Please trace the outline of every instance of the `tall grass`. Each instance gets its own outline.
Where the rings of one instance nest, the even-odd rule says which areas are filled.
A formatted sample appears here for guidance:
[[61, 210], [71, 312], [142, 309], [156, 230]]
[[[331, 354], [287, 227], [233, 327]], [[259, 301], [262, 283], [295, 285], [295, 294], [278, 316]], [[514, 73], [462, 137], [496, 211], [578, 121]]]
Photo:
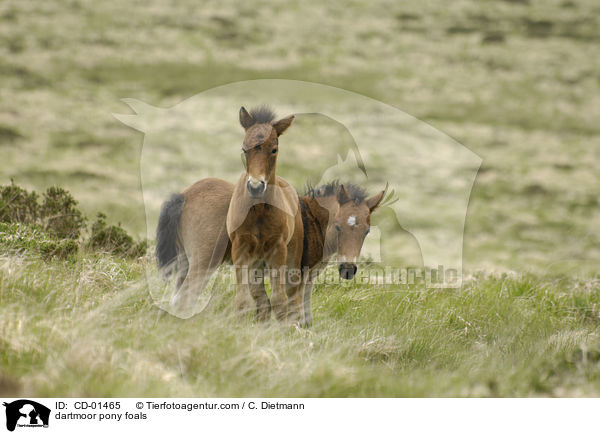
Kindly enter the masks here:
[[315, 323], [310, 331], [276, 323], [260, 324], [236, 316], [232, 309], [233, 287], [221, 286], [206, 311], [187, 321], [170, 316], [154, 306], [143, 277], [146, 257], [132, 262], [105, 254], [81, 255], [71, 262], [42, 260], [6, 255], [0, 259], [0, 394], [58, 396], [410, 396], [566, 396], [597, 395], [600, 385], [599, 282], [570, 279], [546, 279], [528, 275], [500, 276], [472, 276], [464, 288], [457, 290], [427, 289], [421, 285], [372, 287], [353, 282], [318, 286], [314, 297]]

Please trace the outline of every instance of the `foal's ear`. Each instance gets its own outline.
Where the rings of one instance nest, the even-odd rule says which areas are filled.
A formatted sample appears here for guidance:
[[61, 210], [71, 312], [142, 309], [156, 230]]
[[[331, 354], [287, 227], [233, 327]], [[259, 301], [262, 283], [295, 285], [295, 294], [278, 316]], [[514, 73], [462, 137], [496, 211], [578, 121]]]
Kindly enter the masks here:
[[292, 115], [285, 118], [281, 119], [273, 124], [272, 125], [272, 126], [275, 130], [278, 136], [279, 136], [290, 126], [296, 116]]
[[387, 183], [386, 186], [384, 190], [365, 200], [365, 202], [368, 207], [370, 211], [370, 213], [374, 212], [381, 203], [387, 191], [388, 187]]
[[242, 106], [240, 109], [239, 114], [239, 119], [241, 126], [245, 129], [247, 129], [253, 125], [254, 125], [255, 121], [253, 117], [248, 113], [246, 109]]
[[344, 186], [345, 185], [341, 184], [337, 192], [337, 200], [340, 205], [342, 205], [347, 202], [351, 200], [351, 198]]

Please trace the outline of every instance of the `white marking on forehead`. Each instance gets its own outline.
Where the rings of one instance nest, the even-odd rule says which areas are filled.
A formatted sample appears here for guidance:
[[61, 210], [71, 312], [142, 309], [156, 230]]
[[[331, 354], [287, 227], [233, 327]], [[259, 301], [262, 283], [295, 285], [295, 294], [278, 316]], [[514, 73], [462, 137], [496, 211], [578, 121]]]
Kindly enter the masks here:
[[347, 223], [350, 226], [357, 226], [356, 219], [357, 218], [353, 215], [352, 215], [348, 218]]

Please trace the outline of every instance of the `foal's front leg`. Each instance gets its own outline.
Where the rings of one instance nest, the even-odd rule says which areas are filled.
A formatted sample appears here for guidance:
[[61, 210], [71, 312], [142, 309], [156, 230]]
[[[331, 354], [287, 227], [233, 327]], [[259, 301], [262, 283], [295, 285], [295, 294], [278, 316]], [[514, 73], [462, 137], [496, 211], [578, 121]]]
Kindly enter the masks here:
[[242, 313], [249, 312], [255, 310], [256, 316], [259, 321], [267, 321], [270, 317], [271, 306], [264, 286], [264, 266], [263, 261], [258, 261], [252, 257], [257, 241], [253, 236], [248, 235], [246, 236], [236, 236], [232, 242], [232, 257], [236, 270], [237, 285], [236, 289], [235, 304], [238, 311]]
[[306, 270], [307, 274], [302, 277], [305, 279], [304, 295], [303, 293], [304, 303], [303, 307], [304, 313], [304, 327], [311, 327], [313, 322], [312, 305], [312, 294], [313, 292], [315, 279], [317, 279], [320, 273], [324, 267], [322, 263], [310, 270]]
[[252, 310], [253, 304], [249, 286], [249, 277], [248, 273], [250, 266], [250, 254], [253, 247], [253, 240], [240, 236], [235, 236], [232, 241], [232, 261], [234, 265], [236, 274], [236, 282], [237, 280], [235, 299], [234, 303], [237, 311], [241, 313], [249, 312]]
[[305, 322], [304, 319], [304, 312], [303, 308], [304, 300], [304, 294], [305, 288], [302, 274], [299, 268], [290, 267], [288, 263], [286, 275], [286, 292], [288, 299], [287, 317], [290, 322], [303, 326]]
[[272, 293], [270, 303], [276, 318], [280, 321], [284, 321], [287, 319], [288, 297], [286, 291], [286, 279], [287, 281], [286, 271], [287, 247], [283, 240], [278, 240], [274, 245], [266, 262], [270, 271], [270, 277], [272, 289]]
[[255, 311], [257, 320], [262, 321], [267, 321], [270, 319], [271, 307], [264, 285], [264, 273], [261, 265], [244, 265], [242, 266], [236, 266], [236, 275], [238, 284], [236, 290], [235, 303], [237, 310], [241, 313], [246, 313], [254, 310], [252, 305], [255, 305]]
[[258, 321], [264, 322], [270, 320], [271, 309], [271, 305], [265, 289], [264, 280], [264, 265], [263, 261], [258, 261], [249, 271], [249, 286], [250, 292], [256, 304], [256, 317]]
[[311, 301], [312, 297], [312, 293], [314, 285], [311, 275], [305, 283], [304, 292], [304, 302], [303, 306], [304, 314], [304, 327], [311, 327], [313, 322]]

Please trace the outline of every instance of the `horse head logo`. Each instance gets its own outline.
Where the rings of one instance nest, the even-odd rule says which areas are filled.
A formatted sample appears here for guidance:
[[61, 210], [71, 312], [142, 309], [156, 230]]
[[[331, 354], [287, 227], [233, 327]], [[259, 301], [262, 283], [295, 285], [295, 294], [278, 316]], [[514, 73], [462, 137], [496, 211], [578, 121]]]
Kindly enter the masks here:
[[49, 424], [50, 409], [41, 404], [31, 400], [21, 399], [23, 400], [17, 400], [10, 403], [4, 403], [6, 415], [6, 426], [9, 431], [14, 431], [18, 424], [20, 425], [35, 426], [42, 426], [47, 427]]

